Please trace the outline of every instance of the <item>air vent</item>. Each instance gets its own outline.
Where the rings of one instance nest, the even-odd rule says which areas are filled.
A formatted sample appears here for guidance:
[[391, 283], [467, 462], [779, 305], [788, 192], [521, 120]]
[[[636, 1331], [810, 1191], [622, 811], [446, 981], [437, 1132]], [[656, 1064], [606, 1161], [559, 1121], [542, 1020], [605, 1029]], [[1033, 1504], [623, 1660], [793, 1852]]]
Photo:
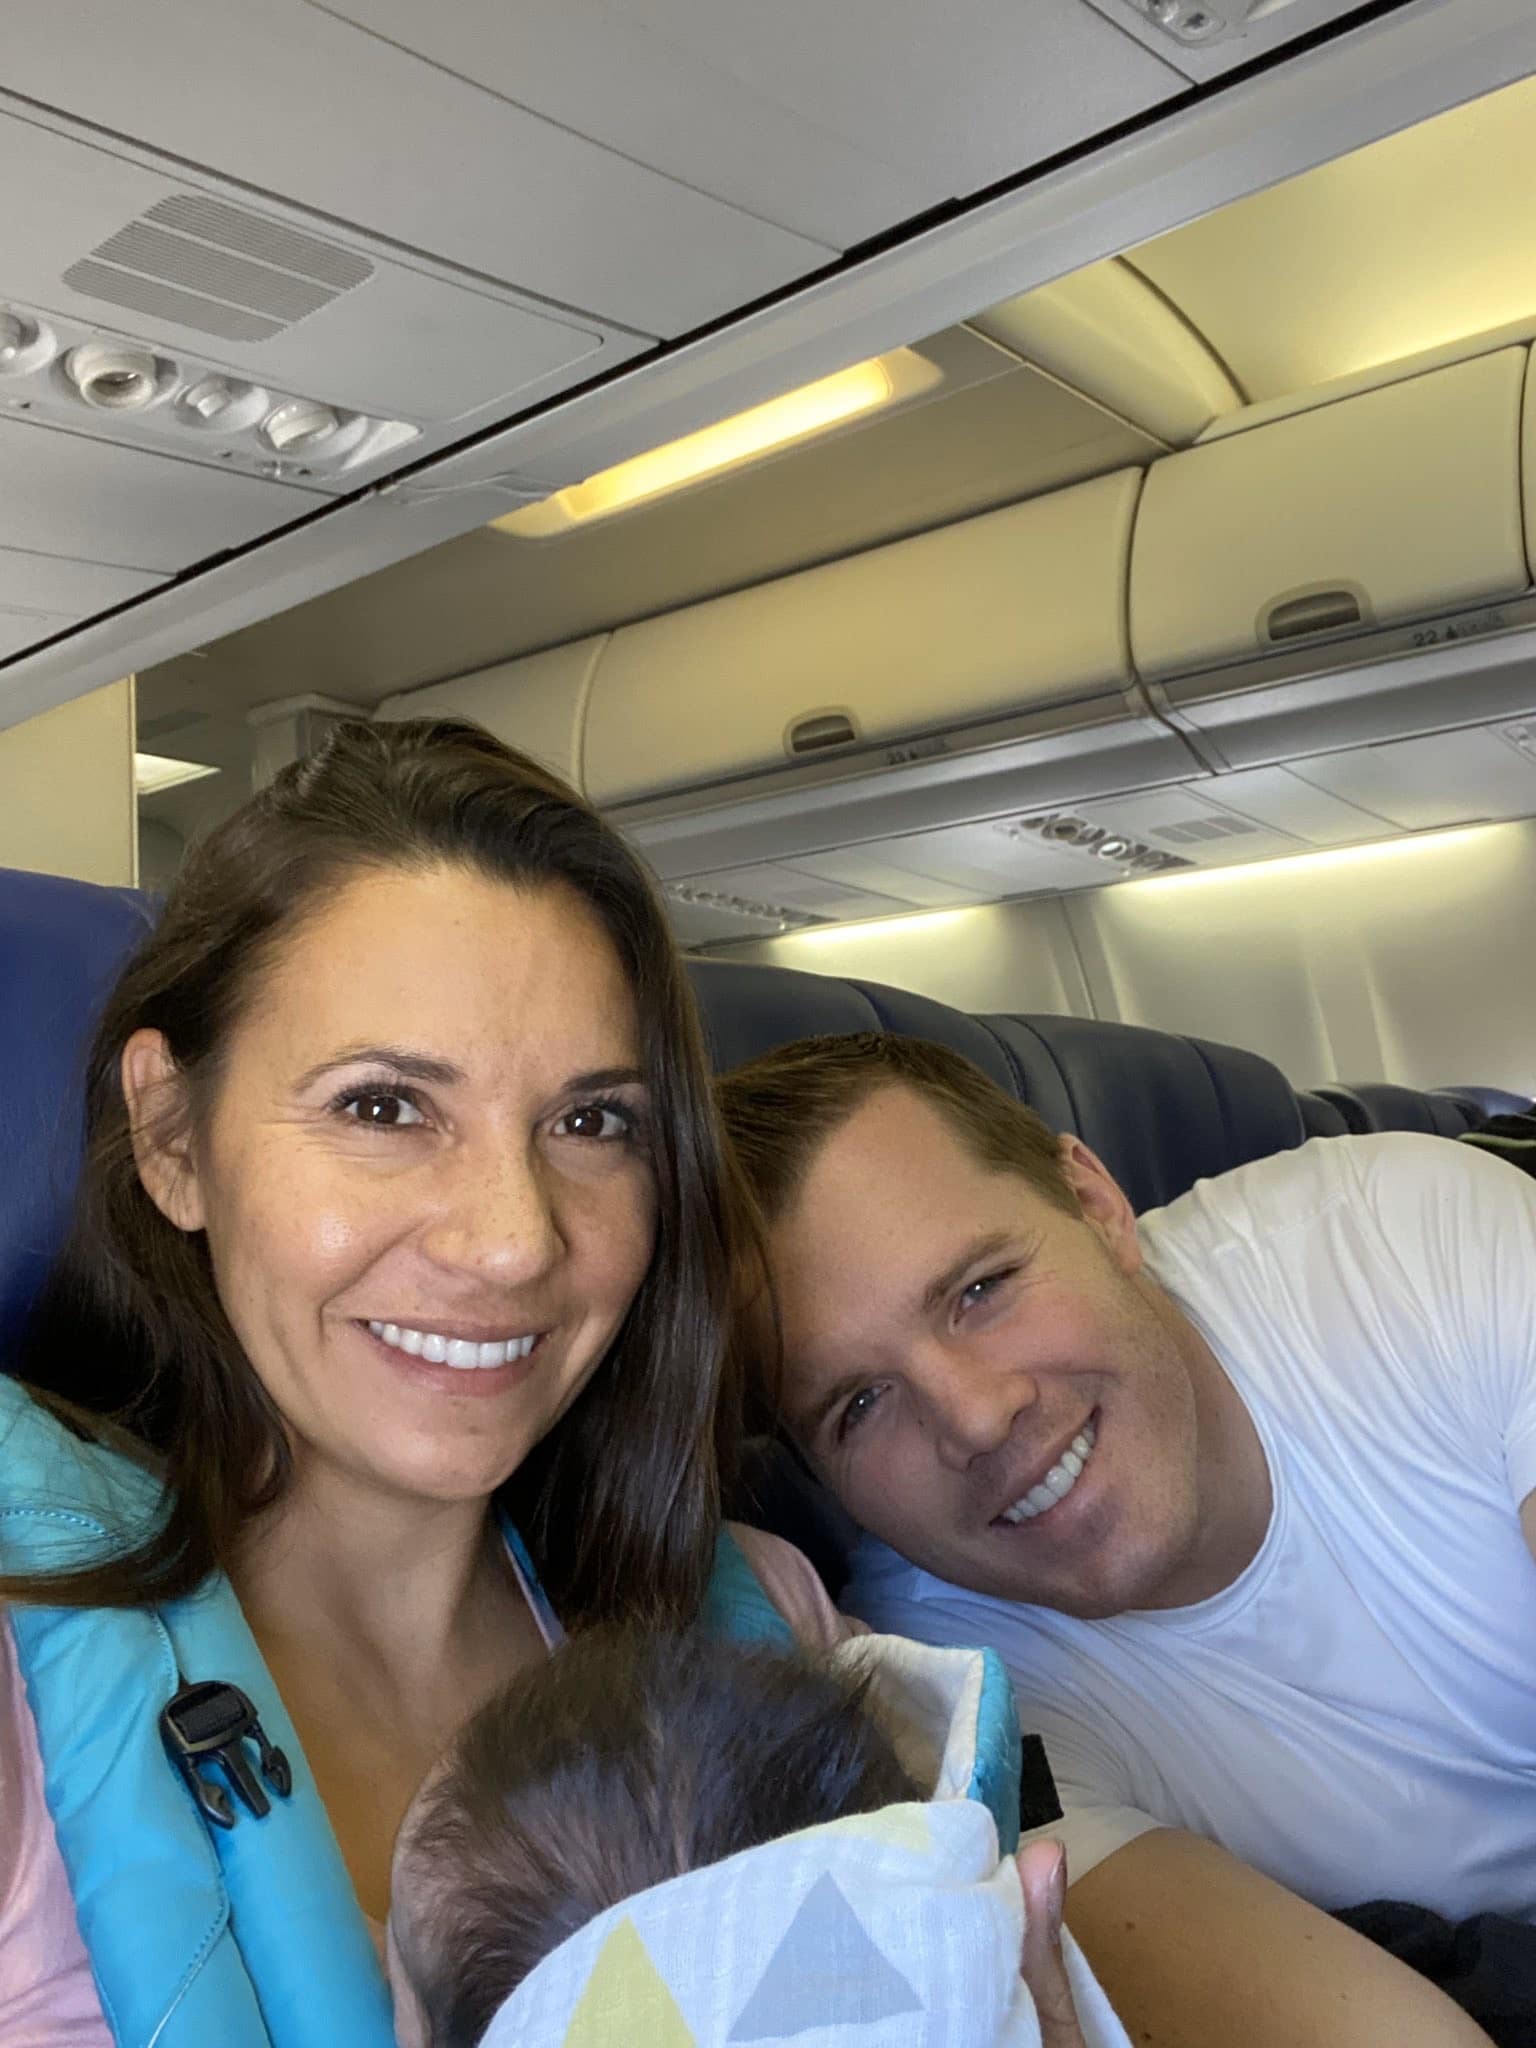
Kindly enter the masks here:
[[1190, 844], [1259, 832], [1260, 827], [1249, 820], [1230, 815], [1219, 818], [1211, 817], [1194, 818], [1161, 828], [1154, 829], [1151, 836], [1172, 844]]
[[1068, 812], [1049, 812], [1001, 824], [995, 829], [1013, 839], [1032, 838], [1114, 865], [1126, 873], [1157, 873], [1189, 867], [1193, 863], [1183, 856], [1157, 851], [1138, 839]]
[[805, 928], [826, 922], [822, 917], [787, 906], [765, 902], [692, 884], [667, 883], [664, 892], [668, 899], [684, 906], [774, 924], [782, 932]]
[[193, 195], [172, 195], [120, 230], [65, 273], [63, 282], [75, 292], [230, 341], [252, 342], [271, 339], [369, 280], [373, 264], [353, 252], [229, 204]]
[[1294, 0], [1119, 0], [1120, 8], [1143, 19], [1177, 43], [1186, 46], [1199, 46], [1241, 37], [1252, 22], [1292, 4]]

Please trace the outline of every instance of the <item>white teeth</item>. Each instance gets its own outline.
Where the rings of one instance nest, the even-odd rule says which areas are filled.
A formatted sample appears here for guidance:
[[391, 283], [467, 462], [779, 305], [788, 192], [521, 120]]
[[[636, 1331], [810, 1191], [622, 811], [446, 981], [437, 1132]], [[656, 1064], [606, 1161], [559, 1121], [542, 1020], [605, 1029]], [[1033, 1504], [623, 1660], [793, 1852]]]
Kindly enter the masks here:
[[1096, 1441], [1096, 1426], [1090, 1423], [1073, 1441], [1066, 1453], [1025, 1496], [1004, 1511], [999, 1519], [1014, 1525], [1035, 1518], [1057, 1504], [1073, 1490], [1088, 1462]]
[[382, 1342], [409, 1355], [423, 1357], [428, 1363], [445, 1364], [459, 1371], [494, 1368], [529, 1356], [538, 1340], [536, 1334], [512, 1337], [505, 1340], [480, 1343], [378, 1321], [369, 1321], [367, 1327]]

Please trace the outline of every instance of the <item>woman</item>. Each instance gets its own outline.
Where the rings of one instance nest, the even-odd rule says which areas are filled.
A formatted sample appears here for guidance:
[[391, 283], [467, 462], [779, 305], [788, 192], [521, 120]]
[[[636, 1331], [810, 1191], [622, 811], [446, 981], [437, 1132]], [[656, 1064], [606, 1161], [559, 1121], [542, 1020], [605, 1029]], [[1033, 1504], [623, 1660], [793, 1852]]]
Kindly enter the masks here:
[[[76, 1228], [13, 1361], [0, 1459], [0, 1786], [0, 2036], [13, 2048], [93, 2048], [104, 2042], [386, 2042], [389, 2006], [362, 1920], [383, 1921], [392, 1835], [429, 1762], [488, 1692], [574, 1627], [623, 1615], [677, 1625], [699, 1613], [718, 1553], [720, 1475], [736, 1426], [721, 1368], [729, 1208], [692, 1004], [654, 892], [624, 843], [554, 778], [468, 724], [343, 725], [317, 757], [288, 769], [194, 854], [109, 1002], [88, 1065], [86, 1155]], [[836, 1625], [810, 1570], [789, 1547], [741, 1531], [748, 1560], [803, 1640], [827, 1641]], [[208, 1821], [218, 1880], [192, 1808], [131, 1701], [171, 1695], [164, 1732]], [[221, 1735], [225, 1786], [188, 1754]], [[261, 1725], [212, 1728], [234, 1699]], [[751, 1628], [755, 1586], [735, 1585]]]

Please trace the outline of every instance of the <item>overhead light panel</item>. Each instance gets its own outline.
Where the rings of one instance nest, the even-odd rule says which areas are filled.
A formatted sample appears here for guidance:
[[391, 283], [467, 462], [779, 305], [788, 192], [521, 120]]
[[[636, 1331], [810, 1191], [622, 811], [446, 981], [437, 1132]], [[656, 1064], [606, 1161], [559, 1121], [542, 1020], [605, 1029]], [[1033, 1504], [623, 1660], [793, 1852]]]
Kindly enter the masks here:
[[1003, 835], [1016, 840], [1035, 839], [1110, 864], [1127, 873], [1146, 874], [1187, 868], [1193, 865], [1187, 858], [1149, 847], [1143, 841], [1066, 812], [1049, 812], [1002, 823], [996, 828]]
[[623, 462], [492, 522], [498, 529], [525, 538], [550, 538], [790, 448], [894, 403], [908, 401], [941, 381], [940, 368], [913, 349], [899, 349], [849, 368]]
[[137, 795], [142, 797], [220, 773], [217, 767], [149, 753], [134, 752], [135, 787]]
[[818, 916], [795, 909], [691, 884], [668, 883], [663, 890], [667, 898], [681, 905], [775, 925], [780, 933], [794, 931], [824, 922]]

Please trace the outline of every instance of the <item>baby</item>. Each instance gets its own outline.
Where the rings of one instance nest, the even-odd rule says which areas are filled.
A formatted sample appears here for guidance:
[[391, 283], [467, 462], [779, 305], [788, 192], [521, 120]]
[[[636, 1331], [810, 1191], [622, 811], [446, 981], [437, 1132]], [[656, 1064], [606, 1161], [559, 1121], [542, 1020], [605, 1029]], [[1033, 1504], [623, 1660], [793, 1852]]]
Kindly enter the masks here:
[[[599, 1630], [580, 1636], [488, 1704], [467, 1726], [407, 1814], [396, 1849], [390, 1941], [400, 2040], [443, 2048], [712, 2048], [840, 2027], [884, 2048], [1029, 2048], [1043, 2037], [1020, 1972], [1025, 1913], [1014, 1859], [999, 1857], [997, 1820], [966, 1788], [974, 1773], [985, 1664], [979, 1653], [934, 1651], [875, 1637], [820, 1658], [731, 1642]], [[1126, 2038], [1067, 1936], [1063, 1954], [1088, 2048], [1121, 2048]]]

